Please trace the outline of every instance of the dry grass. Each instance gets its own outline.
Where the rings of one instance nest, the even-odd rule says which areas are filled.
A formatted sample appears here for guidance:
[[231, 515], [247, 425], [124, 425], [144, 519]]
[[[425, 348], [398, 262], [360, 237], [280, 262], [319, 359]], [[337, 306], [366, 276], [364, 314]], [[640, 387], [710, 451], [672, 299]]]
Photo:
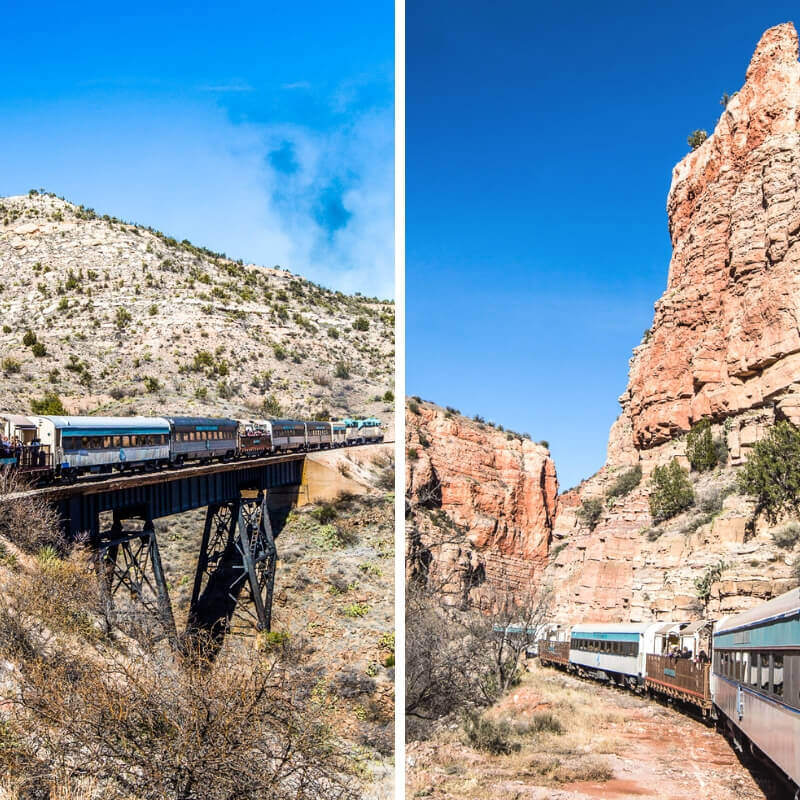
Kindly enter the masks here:
[[[431, 741], [419, 745], [426, 754], [417, 768], [410, 770], [407, 785], [409, 797], [423, 796], [432, 784], [447, 797], [475, 800], [486, 797], [490, 788], [494, 800], [505, 797], [501, 784], [505, 781], [525, 781], [531, 786], [555, 787], [579, 781], [605, 782], [613, 777], [613, 770], [603, 755], [617, 753], [617, 728], [624, 722], [621, 712], [607, 710], [587, 697], [587, 689], [556, 672], [532, 667], [533, 671], [525, 674], [519, 685], [483, 714], [484, 727], [478, 729], [473, 719], [455, 730], [452, 725], [443, 727]], [[482, 735], [488, 738], [492, 747], [481, 747]], [[512, 792], [509, 797], [521, 796]]]

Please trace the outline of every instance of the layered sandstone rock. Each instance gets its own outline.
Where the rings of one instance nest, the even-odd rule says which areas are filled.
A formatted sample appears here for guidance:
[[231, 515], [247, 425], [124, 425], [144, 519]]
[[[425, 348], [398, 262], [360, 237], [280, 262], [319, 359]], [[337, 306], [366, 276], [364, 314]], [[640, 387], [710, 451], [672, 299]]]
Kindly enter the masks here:
[[[407, 469], [408, 500], [411, 508], [442, 511], [454, 526], [435, 556], [443, 562], [440, 566], [468, 577], [472, 586], [477, 587], [485, 581], [494, 586], [521, 583], [545, 561], [556, 509], [558, 487], [555, 468], [546, 448], [523, 438], [465, 418], [429, 403], [414, 403], [406, 415], [408, 452]], [[426, 542], [435, 540], [437, 534], [428, 525]], [[424, 522], [418, 517], [416, 525], [425, 528]]]
[[[647, 449], [689, 429], [691, 423], [705, 416], [721, 419], [755, 407], [769, 405], [797, 391], [800, 384], [800, 69], [796, 30], [790, 22], [765, 32], [747, 69], [745, 85], [730, 101], [711, 136], [674, 168], [668, 203], [669, 226], [673, 248], [666, 293], [657, 301], [651, 332], [633, 354], [628, 390], [622, 398], [623, 414], [612, 433], [609, 451], [610, 463], [631, 463], [631, 445]], [[787, 407], [794, 409], [797, 398], [790, 398]]]

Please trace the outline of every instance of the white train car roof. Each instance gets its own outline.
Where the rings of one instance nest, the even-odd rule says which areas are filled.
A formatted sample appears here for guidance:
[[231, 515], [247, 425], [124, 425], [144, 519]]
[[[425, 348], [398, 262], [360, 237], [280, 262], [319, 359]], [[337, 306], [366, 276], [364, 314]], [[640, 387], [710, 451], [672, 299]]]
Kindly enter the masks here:
[[800, 586], [751, 609], [735, 615], [726, 616], [719, 620], [714, 628], [714, 635], [729, 631], [746, 628], [755, 625], [790, 618], [800, 613]]
[[60, 416], [42, 415], [41, 418], [49, 421], [58, 429], [74, 428], [84, 430], [96, 430], [110, 428], [143, 428], [162, 427], [168, 430], [170, 424], [165, 418], [133, 416], [123, 417], [75, 416]]
[[625, 633], [643, 633], [654, 625], [660, 625], [661, 623], [648, 622], [644, 623], [583, 623], [572, 626], [571, 633], [612, 633], [616, 632]]

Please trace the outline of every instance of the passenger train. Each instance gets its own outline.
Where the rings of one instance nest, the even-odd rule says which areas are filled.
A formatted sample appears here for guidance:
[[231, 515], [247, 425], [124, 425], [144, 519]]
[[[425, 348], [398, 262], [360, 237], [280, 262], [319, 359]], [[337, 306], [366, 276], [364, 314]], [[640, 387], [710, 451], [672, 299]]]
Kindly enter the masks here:
[[375, 417], [328, 422], [287, 419], [251, 420], [181, 416], [157, 417], [118, 417], [23, 415], [0, 414], [0, 466], [20, 470], [39, 483], [73, 480], [83, 474], [183, 466], [187, 462], [207, 463], [216, 460], [228, 460], [381, 442], [385, 439], [381, 422]]
[[541, 662], [586, 676], [606, 680], [640, 691], [650, 692], [692, 704], [712, 719], [725, 726], [737, 749], [749, 748], [754, 754], [766, 756], [793, 783], [796, 800], [800, 800], [800, 611], [800, 587], [745, 612], [716, 621], [643, 623], [639, 624], [580, 624], [564, 630], [553, 624], [539, 634], [536, 650]]

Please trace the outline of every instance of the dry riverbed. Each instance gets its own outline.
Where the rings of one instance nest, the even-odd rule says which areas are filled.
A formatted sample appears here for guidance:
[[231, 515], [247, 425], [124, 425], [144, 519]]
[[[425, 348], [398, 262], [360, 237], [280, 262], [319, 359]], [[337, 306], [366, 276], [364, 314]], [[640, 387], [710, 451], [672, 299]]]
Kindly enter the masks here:
[[430, 741], [409, 743], [407, 750], [407, 797], [437, 800], [581, 800], [639, 798], [671, 800], [777, 800], [785, 795], [771, 780], [769, 771], [748, 762], [746, 767], [725, 738], [701, 722], [673, 709], [624, 691], [578, 679], [555, 670], [532, 665], [519, 686], [483, 715], [490, 721], [511, 726], [503, 738], [511, 751], [497, 756], [472, 746], [460, 720], [443, 726]]

